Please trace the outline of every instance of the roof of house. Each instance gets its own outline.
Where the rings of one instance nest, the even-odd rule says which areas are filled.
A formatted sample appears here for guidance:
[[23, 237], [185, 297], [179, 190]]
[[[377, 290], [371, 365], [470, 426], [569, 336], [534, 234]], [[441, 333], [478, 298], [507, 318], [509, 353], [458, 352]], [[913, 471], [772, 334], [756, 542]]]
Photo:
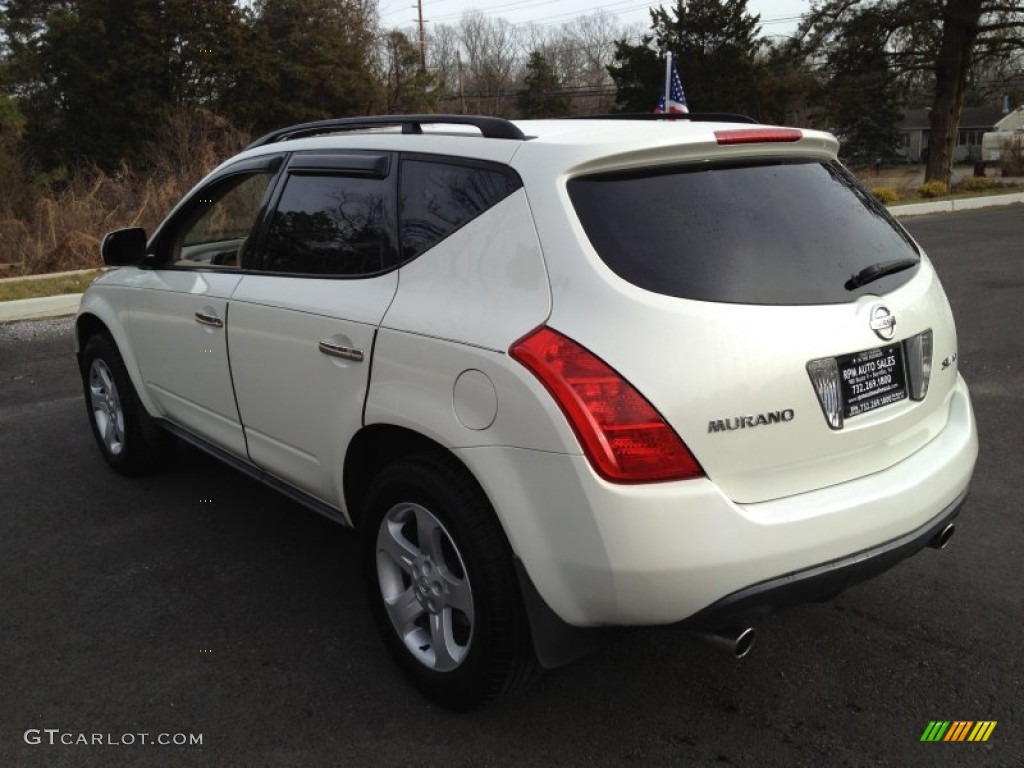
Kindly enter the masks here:
[[[980, 107], [964, 107], [961, 112], [960, 123], [960, 129], [980, 129], [991, 130], [1004, 115], [999, 104]], [[906, 110], [902, 120], [897, 123], [897, 129], [902, 130], [926, 130], [930, 128], [929, 116], [930, 108]]]
[[1024, 104], [1001, 118], [996, 124], [997, 130], [1017, 130], [1024, 127]]

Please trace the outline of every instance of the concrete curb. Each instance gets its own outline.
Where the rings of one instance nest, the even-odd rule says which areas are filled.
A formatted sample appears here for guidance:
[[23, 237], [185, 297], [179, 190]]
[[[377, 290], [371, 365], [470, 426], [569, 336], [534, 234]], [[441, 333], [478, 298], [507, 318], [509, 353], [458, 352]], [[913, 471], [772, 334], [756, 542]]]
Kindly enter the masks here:
[[75, 314], [79, 309], [82, 293], [16, 300], [0, 302], [0, 323], [21, 320], [37, 319]]
[[98, 271], [107, 271], [110, 267], [95, 267], [93, 268], [52, 273], [47, 273], [43, 275], [36, 274], [4, 278], [0, 278], [0, 283], [6, 284], [9, 283], [15, 283], [39, 279], [43, 277], [48, 278], [53, 278], [72, 277], [85, 274], [89, 274]]
[[1024, 203], [1024, 193], [1012, 193], [1001, 195], [995, 195], [930, 202], [889, 206], [888, 210], [894, 216], [898, 218], [939, 213], [945, 213], [1008, 205], [1018, 203]]
[[[0, 323], [14, 321], [75, 314], [78, 310], [82, 294], [70, 294], [68, 295], [0, 302]], [[887, 209], [897, 218], [940, 213], [944, 213], [1024, 203], [1024, 192], [1002, 195], [997, 195], [913, 204], [891, 206]], [[30, 276], [25, 278], [18, 277], [5, 279], [15, 281], [23, 279], [30, 279], [38, 276]], [[75, 272], [61, 273], [70, 275], [94, 270], [83, 270]]]

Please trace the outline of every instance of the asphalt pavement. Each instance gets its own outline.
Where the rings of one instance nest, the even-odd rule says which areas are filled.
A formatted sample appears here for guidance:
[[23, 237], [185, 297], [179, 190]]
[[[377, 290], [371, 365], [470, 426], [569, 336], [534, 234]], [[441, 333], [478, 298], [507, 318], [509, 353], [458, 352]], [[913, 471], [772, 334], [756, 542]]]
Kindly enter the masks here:
[[[906, 220], [935, 263], [958, 318], [960, 366], [971, 387], [982, 442], [973, 490], [948, 550], [927, 551], [827, 603], [799, 607], [763, 620], [753, 653], [738, 663], [692, 635], [665, 629], [628, 632], [586, 659], [544, 677], [527, 695], [461, 716], [434, 708], [406, 685], [379, 644], [357, 577], [354, 536], [191, 449], [181, 448], [163, 474], [128, 481], [108, 471], [91, 440], [74, 360], [69, 318], [0, 325], [0, 766], [176, 765], [527, 766], [627, 765], [823, 766], [1020, 766], [1024, 761], [1024, 660], [1021, 656], [1024, 458], [1024, 207], [1016, 206]], [[993, 720], [997, 725], [986, 743], [922, 743], [919, 738], [933, 720]]]

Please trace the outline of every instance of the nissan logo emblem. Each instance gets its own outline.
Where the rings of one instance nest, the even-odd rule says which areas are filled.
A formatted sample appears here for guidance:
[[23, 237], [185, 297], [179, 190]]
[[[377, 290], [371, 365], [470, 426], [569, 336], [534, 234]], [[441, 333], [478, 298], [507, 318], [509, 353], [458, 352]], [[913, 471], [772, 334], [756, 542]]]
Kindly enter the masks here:
[[888, 341], [892, 339], [895, 334], [896, 318], [885, 305], [879, 304], [871, 308], [869, 319], [869, 326], [880, 339]]

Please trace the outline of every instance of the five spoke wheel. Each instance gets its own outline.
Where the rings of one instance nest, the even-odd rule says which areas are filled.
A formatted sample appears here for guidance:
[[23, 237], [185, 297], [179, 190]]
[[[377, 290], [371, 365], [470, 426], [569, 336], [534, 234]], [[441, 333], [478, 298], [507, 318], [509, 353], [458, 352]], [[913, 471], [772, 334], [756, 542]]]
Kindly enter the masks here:
[[97, 358], [90, 364], [88, 384], [91, 408], [98, 434], [111, 455], [118, 455], [123, 451], [125, 431], [124, 413], [112, 373], [104, 360]]
[[97, 332], [86, 340], [81, 353], [81, 367], [83, 390], [92, 432], [105, 460], [115, 471], [127, 475], [139, 475], [159, 467], [172, 445], [169, 435], [159, 428], [140, 402], [117, 346], [109, 335]]
[[473, 637], [474, 613], [472, 590], [461, 555], [444, 526], [428, 509], [416, 503], [400, 503], [391, 508], [382, 519], [377, 536], [377, 575], [386, 610], [394, 628], [410, 653], [426, 667], [437, 672], [452, 671], [465, 659]]
[[528, 685], [538, 671], [511, 551], [491, 504], [471, 474], [453, 458], [437, 451], [400, 457], [377, 470], [366, 494], [360, 524], [362, 565], [374, 620], [388, 648], [403, 671], [429, 699], [450, 709], [467, 710]]

